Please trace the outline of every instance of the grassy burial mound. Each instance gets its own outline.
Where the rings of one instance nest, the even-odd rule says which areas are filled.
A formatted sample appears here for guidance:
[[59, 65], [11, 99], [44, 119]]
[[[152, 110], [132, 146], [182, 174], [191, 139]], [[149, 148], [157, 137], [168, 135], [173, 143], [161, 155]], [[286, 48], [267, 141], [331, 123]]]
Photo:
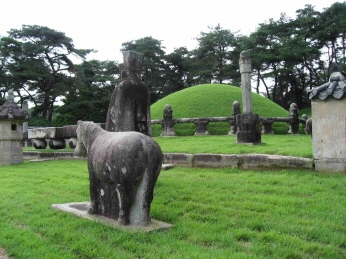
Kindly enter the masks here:
[[[163, 115], [163, 110], [166, 104], [171, 104], [173, 111], [173, 118], [223, 117], [232, 116], [232, 105], [234, 101], [238, 101], [242, 105], [242, 97], [241, 88], [235, 86], [220, 84], [204, 84], [184, 89], [174, 93], [158, 101], [151, 106], [151, 119], [162, 119]], [[262, 117], [288, 117], [288, 111], [266, 98], [255, 93], [252, 93], [253, 107], [253, 113], [258, 114]], [[208, 126], [208, 131], [213, 135], [227, 135], [231, 127], [226, 123], [210, 123]], [[196, 127], [192, 124], [177, 124], [174, 129], [178, 135], [193, 135]], [[273, 123], [273, 129], [276, 134], [285, 134], [288, 130], [288, 125], [285, 123]], [[161, 125], [153, 125], [153, 132], [154, 136], [158, 136], [161, 132]]]

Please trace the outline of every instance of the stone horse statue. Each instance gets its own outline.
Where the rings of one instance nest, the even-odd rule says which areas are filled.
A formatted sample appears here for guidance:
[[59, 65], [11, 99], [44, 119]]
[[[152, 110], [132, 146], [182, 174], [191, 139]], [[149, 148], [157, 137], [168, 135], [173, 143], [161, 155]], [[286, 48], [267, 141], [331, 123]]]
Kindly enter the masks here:
[[158, 144], [150, 137], [144, 134], [137, 132], [109, 132], [104, 130], [94, 122], [78, 121], [76, 133], [79, 144], [85, 146], [88, 156], [88, 167], [90, 183], [90, 196], [91, 200], [89, 213], [102, 215], [117, 220], [120, 225], [146, 226], [150, 223], [150, 206], [153, 199], [153, 191], [161, 169], [163, 156], [162, 152]]

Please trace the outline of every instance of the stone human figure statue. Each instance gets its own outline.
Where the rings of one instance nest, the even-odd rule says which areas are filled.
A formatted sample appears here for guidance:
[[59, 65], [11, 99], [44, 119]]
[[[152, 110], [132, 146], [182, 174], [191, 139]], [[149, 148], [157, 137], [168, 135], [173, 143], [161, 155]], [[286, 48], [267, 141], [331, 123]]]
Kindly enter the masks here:
[[232, 112], [233, 120], [231, 130], [229, 134], [231, 135], [236, 134], [238, 129], [237, 130], [237, 125], [236, 121], [237, 115], [241, 114], [240, 103], [238, 101], [234, 101], [232, 105]]
[[298, 118], [299, 114], [299, 110], [297, 104], [293, 103], [290, 106], [289, 110], [290, 126], [288, 133], [293, 134], [299, 134], [299, 120]]
[[174, 131], [174, 124], [175, 124], [173, 120], [173, 111], [171, 105], [167, 104], [166, 104], [164, 109], [163, 112], [163, 121], [162, 123], [163, 131], [161, 135], [162, 136], [176, 136], [176, 134]]
[[124, 64], [119, 64], [120, 74], [120, 82], [115, 88], [112, 94], [107, 114], [106, 125], [105, 129], [112, 132], [131, 131], [135, 131], [140, 132], [151, 137], [150, 101], [150, 93], [148, 88], [142, 81], [140, 76], [144, 55], [140, 53], [132, 51], [125, 51], [123, 54]]

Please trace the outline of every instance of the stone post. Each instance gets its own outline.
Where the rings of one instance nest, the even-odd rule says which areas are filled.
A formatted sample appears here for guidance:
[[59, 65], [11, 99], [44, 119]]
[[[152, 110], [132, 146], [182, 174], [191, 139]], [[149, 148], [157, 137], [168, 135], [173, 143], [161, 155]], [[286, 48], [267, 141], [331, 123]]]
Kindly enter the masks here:
[[294, 103], [293, 103], [290, 105], [289, 112], [290, 125], [288, 133], [291, 134], [299, 134], [299, 117], [298, 119], [299, 111], [298, 106]]
[[238, 129], [237, 134], [237, 143], [244, 143], [257, 144], [261, 143], [260, 118], [259, 114], [252, 114], [252, 104], [251, 81], [251, 62], [250, 55], [249, 51], [243, 51], [240, 55], [239, 63], [241, 76], [242, 99], [243, 105], [243, 114], [237, 115], [236, 121]]
[[273, 120], [270, 120], [266, 118], [262, 118], [262, 134], [274, 134], [273, 129], [272, 131], [272, 126], [274, 122]]
[[241, 114], [240, 105], [238, 101], [234, 101], [232, 105], [232, 111], [233, 119], [234, 120], [230, 121], [231, 127], [231, 129], [228, 135], [234, 135], [236, 134], [238, 129], [237, 130], [237, 126], [236, 119], [237, 115]]
[[208, 120], [198, 119], [199, 120], [195, 120], [194, 123], [196, 126], [196, 130], [194, 134], [195, 135], [209, 135], [209, 133], [207, 129], [207, 124], [208, 126], [209, 122]]

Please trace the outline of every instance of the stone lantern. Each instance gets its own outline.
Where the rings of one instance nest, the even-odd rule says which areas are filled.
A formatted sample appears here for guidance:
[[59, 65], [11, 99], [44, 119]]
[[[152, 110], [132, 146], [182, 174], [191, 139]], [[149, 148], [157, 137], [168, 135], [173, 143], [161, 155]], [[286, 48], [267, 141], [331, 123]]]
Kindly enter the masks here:
[[8, 93], [7, 100], [0, 108], [0, 166], [11, 164], [18, 164], [23, 163], [23, 153], [20, 142], [23, 138], [23, 122], [27, 121], [31, 118], [28, 112], [22, 109], [14, 102], [14, 97], [13, 92], [11, 89]]

